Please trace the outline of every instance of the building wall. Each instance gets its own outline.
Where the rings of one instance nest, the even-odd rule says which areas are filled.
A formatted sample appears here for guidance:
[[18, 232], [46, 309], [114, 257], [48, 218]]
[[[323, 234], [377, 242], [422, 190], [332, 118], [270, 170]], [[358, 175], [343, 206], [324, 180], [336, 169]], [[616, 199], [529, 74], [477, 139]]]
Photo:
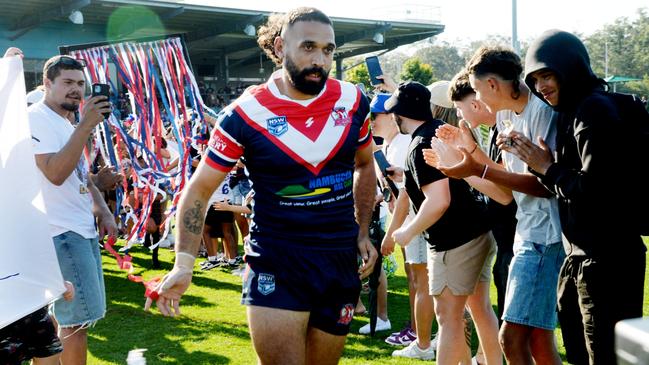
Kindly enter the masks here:
[[0, 49], [5, 49], [11, 46], [14, 46], [22, 49], [26, 58], [33, 59], [40, 59], [45, 60], [54, 55], [59, 54], [58, 46], [105, 41], [105, 31], [103, 27], [95, 25], [76, 25], [69, 22], [47, 22], [29, 31], [12, 42], [7, 38], [18, 32], [8, 30], [6, 25], [0, 25]]
[[90, 25], [76, 25], [69, 22], [56, 22], [52, 21], [43, 24], [36, 28], [32, 29], [13, 41], [8, 38], [17, 33], [16, 31], [9, 31], [7, 24], [0, 24], [0, 51], [4, 52], [9, 47], [19, 47], [23, 52], [25, 57], [24, 61], [25, 79], [27, 90], [31, 90], [42, 82], [42, 69], [45, 61], [52, 56], [59, 54], [58, 46], [87, 43], [100, 42], [105, 40], [105, 31], [102, 26]]

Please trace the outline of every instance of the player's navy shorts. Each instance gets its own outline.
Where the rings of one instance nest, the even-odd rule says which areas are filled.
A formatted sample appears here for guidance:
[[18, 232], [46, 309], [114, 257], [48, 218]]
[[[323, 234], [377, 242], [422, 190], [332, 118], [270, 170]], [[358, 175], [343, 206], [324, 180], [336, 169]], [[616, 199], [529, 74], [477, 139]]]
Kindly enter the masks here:
[[309, 325], [334, 335], [346, 335], [349, 331], [356, 303], [359, 297], [361, 285], [358, 272], [357, 249], [355, 241], [343, 248], [306, 247], [302, 245], [266, 244], [261, 245], [255, 241], [251, 246], [253, 251], [247, 250], [246, 255], [247, 264], [243, 281], [242, 304], [298, 311], [310, 312]]
[[40, 358], [46, 358], [62, 352], [63, 348], [60, 340], [56, 333], [53, 322], [46, 306], [24, 317], [5, 327], [0, 330], [0, 364], [3, 365], [7, 364], [18, 365], [25, 361], [35, 357]]

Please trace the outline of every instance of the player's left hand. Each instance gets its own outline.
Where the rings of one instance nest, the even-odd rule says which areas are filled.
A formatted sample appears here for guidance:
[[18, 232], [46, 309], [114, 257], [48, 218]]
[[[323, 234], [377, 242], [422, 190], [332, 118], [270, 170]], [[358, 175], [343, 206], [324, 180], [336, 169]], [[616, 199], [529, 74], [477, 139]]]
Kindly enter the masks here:
[[366, 235], [365, 237], [359, 237], [358, 242], [358, 249], [362, 260], [362, 264], [358, 271], [361, 280], [369, 276], [373, 272], [375, 263], [377, 258], [378, 258], [378, 254], [371, 241]]

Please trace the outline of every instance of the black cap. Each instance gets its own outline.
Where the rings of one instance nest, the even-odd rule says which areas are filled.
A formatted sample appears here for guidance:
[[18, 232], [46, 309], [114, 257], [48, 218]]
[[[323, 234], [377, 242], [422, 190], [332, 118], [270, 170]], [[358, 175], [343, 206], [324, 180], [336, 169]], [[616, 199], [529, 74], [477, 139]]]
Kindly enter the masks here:
[[430, 102], [431, 94], [427, 87], [420, 83], [415, 81], [401, 82], [397, 89], [385, 103], [385, 108], [389, 113], [393, 113], [408, 118], [421, 121], [426, 121], [432, 119], [432, 115]]

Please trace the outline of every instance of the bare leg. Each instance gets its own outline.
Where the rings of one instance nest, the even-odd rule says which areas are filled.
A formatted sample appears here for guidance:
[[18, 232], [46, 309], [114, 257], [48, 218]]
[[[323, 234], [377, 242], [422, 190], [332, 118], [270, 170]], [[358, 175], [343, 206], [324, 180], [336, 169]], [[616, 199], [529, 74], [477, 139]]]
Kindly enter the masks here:
[[464, 308], [467, 300], [467, 296], [454, 296], [449, 289], [445, 288], [441, 294], [434, 296], [434, 305], [438, 323], [439, 324], [438, 343], [437, 364], [442, 365], [455, 365], [462, 361], [467, 361], [467, 348], [464, 333]]
[[530, 337], [533, 328], [528, 326], [518, 324], [506, 321], [504, 321], [500, 330], [499, 339], [508, 364], [513, 364], [530, 365], [534, 364], [531, 354], [530, 343]]
[[365, 314], [366, 310], [366, 308], [363, 303], [360, 297], [361, 296], [359, 296], [355, 309], [355, 313], [359, 315]]
[[379, 280], [379, 284], [377, 290], [377, 309], [378, 311], [377, 316], [386, 322], [388, 320], [387, 299], [387, 277], [382, 267], [381, 269]]
[[327, 333], [313, 327], [309, 327], [307, 332], [306, 355], [306, 364], [329, 365], [333, 365], [337, 364], [342, 354], [345, 342], [346, 336], [338, 336]]
[[483, 355], [487, 365], [502, 364], [502, 353], [498, 339], [498, 320], [492, 308], [489, 296], [489, 290], [490, 282], [479, 282], [476, 287], [474, 294], [468, 297], [467, 303], [470, 309], [480, 341], [480, 346], [485, 351]]
[[61, 364], [66, 365], [85, 365], [87, 361], [87, 329], [79, 329], [79, 327], [74, 327], [70, 328], [60, 328], [60, 336], [64, 349], [61, 356]]
[[531, 352], [536, 364], [544, 364], [561, 365], [562, 363], [560, 356], [559, 356], [555, 340], [554, 332], [552, 331], [538, 328], [534, 328], [531, 335], [530, 344]]
[[416, 289], [415, 297], [413, 323], [412, 327], [416, 332], [419, 344], [421, 348], [429, 348], [431, 341], [431, 328], [434, 317], [433, 298], [429, 293], [428, 276], [428, 272], [426, 264], [410, 264], [411, 276], [411, 280], [414, 284]]
[[227, 259], [233, 259], [237, 256], [238, 252], [238, 247], [236, 239], [235, 241], [234, 226], [232, 223], [222, 223], [223, 237], [223, 244], [225, 255]]
[[218, 252], [218, 241], [215, 239], [211, 238], [210, 233], [210, 226], [206, 225], [205, 225], [203, 229], [202, 238], [203, 236], [203, 243], [207, 251], [208, 255], [208, 257], [212, 257], [217, 256]]
[[32, 365], [59, 365], [61, 354], [57, 354], [49, 357], [43, 358], [33, 358], [32, 361]]
[[299, 312], [266, 307], [248, 306], [247, 311], [250, 333], [254, 347], [261, 365], [305, 365], [307, 342], [306, 343], [309, 312]]
[[242, 237], [246, 237], [249, 233], [249, 225], [247, 219], [243, 215], [235, 213], [234, 217], [237, 225], [242, 235]]
[[406, 274], [408, 285], [409, 298], [410, 314], [410, 326], [412, 330], [416, 332], [415, 313], [415, 307], [416, 287], [413, 281], [413, 276], [411, 266], [411, 264], [405, 262], [406, 255], [405, 254], [405, 248], [400, 246], [403, 259], [404, 257], [404, 270]]

